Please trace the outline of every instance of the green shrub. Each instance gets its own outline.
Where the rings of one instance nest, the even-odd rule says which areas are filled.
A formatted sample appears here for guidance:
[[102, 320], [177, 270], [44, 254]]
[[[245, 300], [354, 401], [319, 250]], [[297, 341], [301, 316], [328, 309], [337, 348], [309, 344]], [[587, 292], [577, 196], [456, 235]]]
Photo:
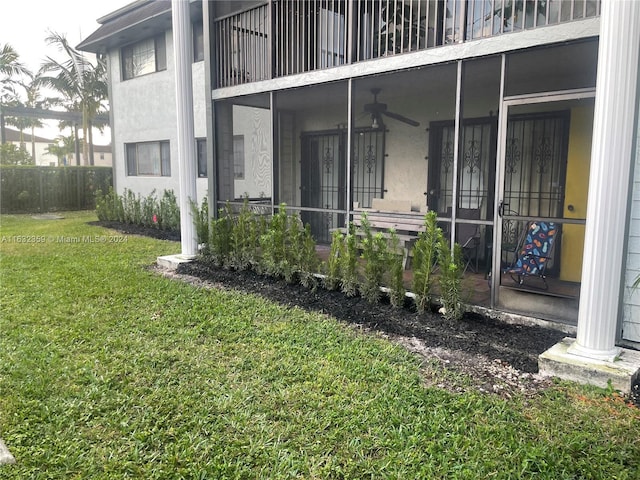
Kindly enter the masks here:
[[172, 191], [164, 191], [162, 199], [159, 201], [154, 190], [147, 196], [143, 198], [129, 189], [125, 189], [122, 196], [115, 193], [110, 186], [106, 195], [100, 190], [96, 191], [95, 197], [96, 205], [96, 213], [99, 219], [105, 221], [116, 221], [144, 226], [176, 231], [180, 230], [180, 214], [175, 195]]
[[180, 213], [175, 193], [171, 190], [165, 190], [159, 204], [159, 215], [157, 215], [159, 229], [176, 231], [180, 230]]
[[441, 271], [439, 280], [440, 284], [443, 315], [450, 320], [458, 320], [462, 318], [464, 312], [462, 304], [462, 279], [463, 271], [462, 250], [459, 244], [454, 244], [452, 253], [448, 243], [441, 234], [438, 246], [438, 254], [440, 267]]
[[240, 210], [239, 214], [234, 218], [233, 227], [231, 234], [231, 241], [232, 243], [229, 261], [232, 267], [243, 270], [251, 268], [257, 264], [257, 253], [259, 246], [259, 230], [255, 228], [256, 220], [255, 215], [249, 206], [248, 199], [245, 198], [243, 205]]
[[224, 209], [219, 209], [218, 219], [211, 222], [211, 228], [209, 233], [208, 252], [211, 260], [215, 265], [228, 267], [228, 264], [231, 252], [231, 239], [233, 228], [233, 219], [230, 207], [228, 203]]
[[272, 216], [267, 232], [262, 236], [261, 243], [263, 252], [262, 259], [265, 272], [270, 275], [283, 278], [288, 282], [293, 282], [297, 271], [297, 260], [295, 254], [295, 242], [299, 239], [300, 220], [296, 217], [287, 215], [284, 204], [281, 204], [278, 212]]
[[284, 270], [287, 270], [285, 253], [286, 249], [285, 245], [287, 229], [287, 215], [283, 205], [281, 205], [278, 213], [274, 214], [269, 223], [267, 231], [261, 236], [262, 258], [262, 270], [269, 275], [280, 277], [284, 276]]
[[442, 231], [437, 225], [437, 217], [436, 212], [430, 211], [425, 216], [425, 232], [420, 233], [413, 249], [413, 292], [415, 295], [415, 302], [418, 313], [423, 313], [430, 306], [432, 299], [432, 289], [434, 282], [434, 273], [438, 258], [438, 246], [442, 238]]
[[6, 143], [0, 144], [0, 164], [5, 165], [34, 165], [35, 163], [31, 156], [24, 146], [18, 146], [12, 143]]
[[119, 195], [115, 193], [112, 187], [108, 187], [110, 188], [105, 196], [100, 189], [96, 191], [96, 213], [100, 221], [117, 221], [124, 222], [124, 211], [122, 201]]
[[323, 281], [324, 287], [329, 290], [336, 290], [340, 287], [341, 281], [341, 260], [344, 255], [345, 245], [345, 237], [339, 230], [335, 230], [332, 234], [332, 239], [329, 256], [326, 268], [326, 275]]
[[201, 252], [206, 254], [208, 248], [209, 238], [209, 220], [210, 222], [209, 213], [208, 200], [205, 195], [199, 209], [197, 203], [192, 200], [190, 202], [190, 208], [196, 232], [197, 241], [200, 245], [204, 244], [204, 250]]
[[139, 194], [137, 195], [130, 190], [125, 188], [124, 193], [122, 196], [122, 205], [124, 213], [124, 223], [131, 223], [135, 225], [141, 225], [142, 214], [140, 198]]
[[358, 282], [357, 265], [358, 257], [356, 232], [353, 223], [350, 223], [348, 232], [344, 239], [344, 243], [343, 254], [340, 258], [340, 269], [342, 281], [341, 284], [341, 290], [348, 296], [355, 296], [358, 291]]
[[404, 273], [403, 256], [400, 247], [400, 242], [396, 233], [394, 230], [390, 230], [390, 244], [388, 264], [389, 266], [389, 288], [390, 290], [389, 297], [391, 305], [397, 308], [401, 308], [405, 305], [406, 292], [404, 285]]
[[29, 201], [31, 196], [29, 192], [30, 191], [24, 190], [17, 195], [17, 200], [20, 202], [27, 202]]
[[381, 293], [380, 288], [383, 283], [383, 278], [388, 268], [389, 251], [387, 242], [382, 233], [373, 234], [366, 213], [362, 213], [361, 228], [364, 237], [362, 243], [362, 258], [364, 261], [364, 277], [360, 288], [362, 296], [371, 303], [375, 303], [379, 301]]
[[306, 224], [300, 233], [296, 244], [298, 252], [297, 272], [302, 285], [313, 290], [317, 289], [318, 281], [317, 274], [319, 267], [319, 262], [316, 250], [316, 243], [311, 233], [310, 225]]
[[157, 227], [157, 219], [158, 203], [154, 189], [149, 195], [141, 200], [141, 218], [140, 223], [144, 226], [152, 226]]

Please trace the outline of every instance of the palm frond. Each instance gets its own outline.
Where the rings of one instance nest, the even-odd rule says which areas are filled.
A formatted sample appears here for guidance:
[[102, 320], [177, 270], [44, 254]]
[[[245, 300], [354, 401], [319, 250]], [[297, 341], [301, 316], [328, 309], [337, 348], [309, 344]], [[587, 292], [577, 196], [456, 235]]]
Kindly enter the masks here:
[[0, 48], [0, 73], [10, 77], [20, 75], [32, 76], [30, 70], [23, 64], [19, 60], [19, 56], [16, 50], [9, 44], [3, 44]]

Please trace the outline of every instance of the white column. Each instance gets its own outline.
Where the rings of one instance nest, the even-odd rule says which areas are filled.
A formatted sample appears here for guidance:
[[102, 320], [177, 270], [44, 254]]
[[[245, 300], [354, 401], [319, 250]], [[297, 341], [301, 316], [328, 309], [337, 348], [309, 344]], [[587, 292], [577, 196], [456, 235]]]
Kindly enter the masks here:
[[578, 321], [577, 340], [568, 351], [573, 354], [599, 360], [614, 361], [620, 350], [615, 346], [621, 287], [623, 255], [633, 139], [640, 38], [640, 2], [628, 0], [603, 0], [601, 13], [597, 79], [588, 202], [586, 222], [584, 255]]
[[191, 213], [191, 201], [196, 202], [196, 162], [194, 124], [191, 48], [192, 40], [190, 14], [190, 2], [183, 0], [172, 0], [172, 20], [175, 72], [178, 151], [179, 181], [179, 205], [181, 216], [181, 237], [182, 257], [194, 257], [197, 253], [197, 240], [195, 228]]

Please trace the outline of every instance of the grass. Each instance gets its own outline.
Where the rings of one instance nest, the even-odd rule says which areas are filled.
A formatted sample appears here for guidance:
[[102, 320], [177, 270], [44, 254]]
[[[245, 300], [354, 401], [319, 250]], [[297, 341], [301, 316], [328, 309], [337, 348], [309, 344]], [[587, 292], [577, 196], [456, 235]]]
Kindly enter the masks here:
[[[364, 335], [323, 315], [280, 306], [254, 296], [227, 291], [201, 289], [157, 276], [146, 269], [158, 255], [176, 253], [180, 248], [174, 243], [118, 234], [85, 223], [96, 218], [87, 213], [68, 213], [63, 220], [44, 221], [25, 216], [2, 216], [0, 231], [0, 434], [18, 463], [0, 466], [0, 479], [112, 479], [131, 478], [158, 479], [419, 478], [640, 478], [640, 411], [602, 390], [560, 383], [534, 399], [515, 398], [509, 401], [481, 393], [454, 394], [438, 388], [427, 388], [416, 359], [400, 347], [373, 335]], [[20, 235], [31, 241], [16, 243]]]

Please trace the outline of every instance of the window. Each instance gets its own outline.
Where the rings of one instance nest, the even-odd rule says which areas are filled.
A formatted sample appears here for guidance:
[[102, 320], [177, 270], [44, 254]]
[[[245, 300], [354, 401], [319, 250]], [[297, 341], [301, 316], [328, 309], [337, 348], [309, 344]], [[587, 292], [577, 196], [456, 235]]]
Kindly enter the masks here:
[[122, 79], [126, 80], [158, 71], [166, 70], [166, 56], [165, 35], [163, 34], [136, 43], [122, 48], [121, 54], [122, 66]]
[[204, 61], [204, 45], [203, 30], [203, 26], [202, 19], [192, 25], [193, 41], [193, 61], [195, 62]]
[[197, 156], [198, 178], [207, 178], [207, 167], [206, 144], [206, 139], [197, 139], [196, 141], [197, 153], [196, 151]]
[[244, 135], [233, 135], [233, 148], [234, 170], [234, 179], [245, 179], [245, 164], [244, 141]]
[[170, 151], [168, 140], [159, 142], [150, 142], [125, 144], [127, 168], [127, 176], [171, 176]]

